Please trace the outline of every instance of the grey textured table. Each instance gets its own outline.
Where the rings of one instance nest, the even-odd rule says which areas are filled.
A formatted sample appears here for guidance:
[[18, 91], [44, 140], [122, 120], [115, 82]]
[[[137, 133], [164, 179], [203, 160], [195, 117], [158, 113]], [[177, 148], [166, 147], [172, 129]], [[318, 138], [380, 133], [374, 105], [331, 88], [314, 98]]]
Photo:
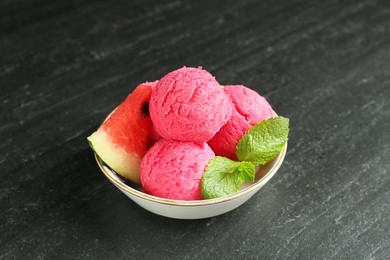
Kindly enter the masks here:
[[[297, 0], [283, 1], [91, 1], [5, 0], [0, 3], [0, 207], [0, 259], [7, 259], [251, 259], [390, 259], [390, 1], [301, 1]], [[289, 117], [291, 121], [289, 148], [285, 162], [272, 180], [248, 202], [236, 210], [221, 216], [203, 220], [189, 221], [169, 219], [152, 214], [136, 205], [111, 185], [98, 168], [85, 139], [102, 120], [138, 83], [158, 79], [166, 72], [184, 66], [201, 66], [213, 73], [221, 84], [245, 84], [265, 96], [279, 114]]]

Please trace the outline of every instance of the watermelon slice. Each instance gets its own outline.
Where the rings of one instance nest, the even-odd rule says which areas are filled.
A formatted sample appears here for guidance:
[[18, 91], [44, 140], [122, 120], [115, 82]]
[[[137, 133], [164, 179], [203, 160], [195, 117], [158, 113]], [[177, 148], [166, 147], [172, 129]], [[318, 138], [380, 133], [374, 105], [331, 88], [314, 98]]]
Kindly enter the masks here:
[[91, 147], [99, 156], [104, 162], [120, 175], [140, 185], [139, 169], [140, 161], [146, 152], [148, 141], [148, 134], [152, 126], [148, 108], [150, 96], [153, 88], [150, 85], [140, 84], [108, 117], [99, 128], [97, 131], [87, 138]]

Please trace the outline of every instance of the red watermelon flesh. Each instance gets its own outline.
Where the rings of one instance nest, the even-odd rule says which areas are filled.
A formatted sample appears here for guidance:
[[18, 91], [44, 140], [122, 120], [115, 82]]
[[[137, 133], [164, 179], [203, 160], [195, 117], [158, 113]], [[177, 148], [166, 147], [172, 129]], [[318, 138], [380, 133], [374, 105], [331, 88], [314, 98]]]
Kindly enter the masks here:
[[102, 160], [120, 175], [138, 184], [140, 183], [139, 174], [139, 170], [140, 162], [147, 149], [148, 137], [152, 124], [149, 114], [149, 101], [152, 90], [151, 85], [141, 84], [115, 109], [103, 123], [98, 130], [88, 137], [91, 147], [99, 156]]

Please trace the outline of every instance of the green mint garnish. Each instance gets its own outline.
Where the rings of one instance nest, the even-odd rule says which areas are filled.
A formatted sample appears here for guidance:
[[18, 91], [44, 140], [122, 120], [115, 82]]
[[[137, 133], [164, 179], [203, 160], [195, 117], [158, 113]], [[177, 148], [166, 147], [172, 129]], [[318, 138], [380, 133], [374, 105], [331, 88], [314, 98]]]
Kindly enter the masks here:
[[239, 190], [245, 180], [254, 181], [255, 175], [255, 166], [250, 162], [239, 162], [231, 160], [225, 157], [217, 156], [208, 163], [208, 164], [204, 173], [203, 174], [201, 183], [202, 197], [205, 199], [210, 199], [219, 197], [231, 194]]
[[257, 166], [263, 165], [277, 157], [277, 156], [283, 148], [288, 139], [289, 127], [289, 119], [279, 116], [278, 117], [269, 119], [261, 122], [251, 128], [246, 135], [243, 136], [239, 141], [236, 148], [236, 155], [240, 161], [247, 161], [252, 163]]

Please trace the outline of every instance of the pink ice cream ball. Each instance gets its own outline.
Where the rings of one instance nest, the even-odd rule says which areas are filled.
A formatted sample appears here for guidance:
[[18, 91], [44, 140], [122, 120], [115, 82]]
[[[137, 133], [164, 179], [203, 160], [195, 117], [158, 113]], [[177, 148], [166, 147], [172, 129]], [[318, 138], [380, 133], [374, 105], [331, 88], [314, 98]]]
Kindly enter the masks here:
[[142, 84], [143, 85], [147, 85], [151, 86], [152, 89], [154, 89], [157, 84], [159, 81], [160, 80], [154, 80], [156, 81], [150, 82], [148, 81]]
[[150, 148], [141, 161], [140, 172], [140, 179], [145, 192], [158, 197], [177, 200], [198, 200], [202, 199], [201, 194], [201, 183], [202, 175], [209, 161], [215, 157], [214, 153], [207, 143], [196, 144], [196, 143], [162, 139]]
[[215, 135], [208, 143], [212, 148], [216, 155], [228, 157], [233, 160], [237, 160], [236, 151], [236, 147], [239, 140], [251, 127], [264, 120], [274, 117], [274, 113], [270, 105], [267, 100], [256, 92], [242, 85], [228, 85], [223, 88], [226, 93], [229, 97], [234, 106], [231, 118]]
[[160, 80], [153, 90], [150, 101], [150, 115], [156, 131], [165, 139], [194, 142], [208, 142], [222, 126], [230, 119], [232, 111], [232, 105], [229, 98], [212, 75], [208, 72], [200, 68], [190, 68], [184, 67], [169, 73]]

